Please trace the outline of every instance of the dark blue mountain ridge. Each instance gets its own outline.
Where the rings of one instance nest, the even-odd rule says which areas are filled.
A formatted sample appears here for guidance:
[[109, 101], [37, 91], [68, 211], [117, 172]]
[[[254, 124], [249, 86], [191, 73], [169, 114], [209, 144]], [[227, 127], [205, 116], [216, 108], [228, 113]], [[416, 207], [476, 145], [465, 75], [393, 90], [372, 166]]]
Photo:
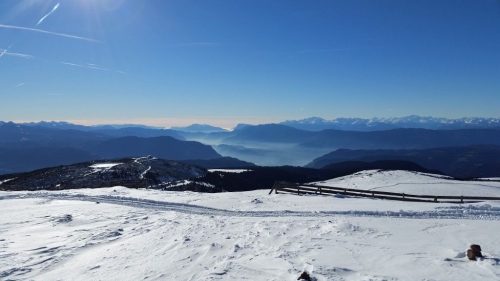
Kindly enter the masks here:
[[203, 133], [204, 133], [227, 132], [228, 130], [218, 127], [206, 124], [191, 124], [191, 125], [183, 127], [171, 127], [172, 130], [184, 132]]
[[230, 157], [222, 157], [220, 158], [210, 159], [198, 160], [200, 159], [188, 160], [184, 160], [180, 162], [191, 164], [208, 169], [222, 169], [251, 168], [257, 166], [250, 162], [240, 160], [236, 158]]
[[406, 128], [381, 131], [371, 131], [367, 132], [334, 130], [325, 130], [318, 132], [312, 132], [313, 136], [307, 141], [300, 144], [307, 147], [349, 148], [354, 149], [410, 149], [440, 147], [462, 146], [488, 144], [495, 145], [500, 145], [500, 130], [494, 129], [474, 129], [438, 130]]
[[[353, 131], [337, 130], [307, 131], [280, 124], [248, 125], [234, 131], [209, 133], [190, 133], [171, 130], [137, 127], [88, 130], [88, 126], [83, 130], [67, 128], [79, 128], [58, 124], [57, 126], [16, 124], [11, 122], [1, 122], [0, 127], [0, 173], [13, 172], [12, 167], [26, 166], [24, 170], [45, 167], [41, 165], [45, 162], [50, 165], [65, 164], [92, 159], [97, 159], [151, 155], [172, 160], [212, 159], [222, 157], [207, 144], [202, 150], [199, 142], [218, 145], [217, 149], [224, 155], [263, 165], [303, 165], [328, 152], [339, 148], [372, 150], [381, 149], [391, 150], [410, 149], [421, 149], [478, 145], [500, 145], [500, 129], [458, 129], [436, 130], [416, 128], [405, 128], [377, 131]], [[143, 138], [166, 138], [159, 142], [169, 145], [161, 146], [154, 140], [143, 140]], [[52, 151], [50, 159], [38, 161], [35, 157], [47, 158], [45, 151]], [[195, 140], [187, 146], [180, 139]], [[169, 134], [179, 134], [176, 143]], [[238, 148], [242, 154], [232, 149], [226, 149], [222, 152], [224, 147]], [[127, 138], [121, 143], [117, 143], [119, 138]], [[122, 149], [118, 152], [117, 145], [121, 145]], [[257, 161], [265, 157], [267, 161]]]
[[308, 140], [314, 133], [298, 129], [283, 125], [277, 124], [265, 124], [259, 125], [247, 126], [243, 127], [236, 131], [235, 131], [227, 138], [224, 141], [228, 143], [249, 142], [253, 141], [266, 143], [267, 142], [271, 143], [275, 142], [280, 143], [296, 143]]
[[317, 158], [307, 165], [307, 167], [316, 168], [323, 168], [348, 161], [405, 161], [413, 162], [426, 168], [438, 170], [448, 175], [458, 178], [487, 177], [500, 177], [500, 145], [472, 145], [474, 146], [452, 147], [446, 147], [423, 149], [413, 149], [391, 150], [382, 149], [368, 150], [362, 150], [340, 149], [336, 150]]
[[232, 133], [230, 136], [222, 141], [226, 144], [233, 144], [254, 142], [267, 143], [292, 143], [306, 147], [359, 148], [372, 148], [376, 149], [385, 148], [421, 148], [449, 146], [459, 146], [481, 144], [496, 144], [500, 145], [500, 130], [492, 129], [474, 129], [438, 130], [407, 128], [386, 130], [382, 131], [354, 131], [334, 130], [310, 131], [302, 130], [279, 124], [267, 124], [263, 125], [249, 126]]
[[92, 142], [101, 141], [109, 138], [110, 137], [98, 132], [91, 132], [74, 129], [57, 129], [40, 126], [32, 126], [10, 122], [6, 122], [1, 124], [0, 125], [0, 144], [22, 144], [23, 146], [34, 145], [64, 144], [72, 146], [80, 146], [85, 143]]
[[[0, 125], [0, 174], [28, 171], [51, 166], [62, 165], [108, 158], [135, 157], [149, 155], [170, 160], [183, 160], [198, 159], [207, 160], [223, 157], [211, 147], [198, 142], [181, 140], [168, 136], [146, 137], [131, 136], [127, 137], [118, 137], [100, 132], [75, 130], [76, 129], [57, 129], [40, 126], [33, 126], [3, 121]], [[113, 131], [125, 134], [129, 132], [125, 127]], [[136, 128], [141, 130], [144, 128]]]
[[75, 130], [96, 133], [113, 137], [133, 136], [142, 137], [170, 136], [179, 139], [184, 139], [180, 133], [174, 130], [142, 125], [132, 124], [110, 125], [96, 125], [90, 126], [74, 124], [68, 122], [58, 121], [40, 121], [42, 122], [23, 123], [15, 124], [27, 128], [42, 128], [66, 130]]
[[148, 129], [161, 129], [161, 127], [151, 126], [139, 124], [113, 124], [91, 125], [84, 125], [76, 124], [64, 121], [41, 121], [37, 122], [31, 122], [21, 123], [22, 125], [33, 126], [37, 126], [58, 129], [76, 129], [83, 130], [106, 129], [116, 129], [132, 127]]
[[215, 151], [211, 146], [205, 145], [198, 142], [190, 141], [183, 141], [168, 136], [145, 138], [130, 136], [126, 137], [115, 138], [104, 141], [94, 146], [89, 146], [88, 150], [93, 152], [102, 158], [106, 159], [130, 157], [138, 157], [146, 155], [154, 156], [162, 159], [175, 160], [187, 160], [194, 159], [205, 160], [223, 157]]

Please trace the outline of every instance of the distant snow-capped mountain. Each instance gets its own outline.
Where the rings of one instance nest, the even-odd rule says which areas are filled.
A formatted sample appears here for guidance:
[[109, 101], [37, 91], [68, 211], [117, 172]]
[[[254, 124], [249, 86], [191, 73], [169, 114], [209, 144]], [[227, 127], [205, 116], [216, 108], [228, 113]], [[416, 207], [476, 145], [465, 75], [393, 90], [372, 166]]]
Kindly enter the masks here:
[[328, 129], [350, 130], [363, 131], [371, 131], [392, 129], [399, 128], [412, 128], [435, 129], [461, 129], [484, 128], [496, 128], [500, 129], [500, 118], [492, 118], [470, 117], [455, 119], [409, 115], [411, 116], [388, 118], [373, 118], [369, 119], [357, 118], [336, 118], [331, 120], [327, 120], [319, 117], [314, 117], [298, 120], [290, 120], [282, 122], [280, 124], [304, 130], [317, 131]]

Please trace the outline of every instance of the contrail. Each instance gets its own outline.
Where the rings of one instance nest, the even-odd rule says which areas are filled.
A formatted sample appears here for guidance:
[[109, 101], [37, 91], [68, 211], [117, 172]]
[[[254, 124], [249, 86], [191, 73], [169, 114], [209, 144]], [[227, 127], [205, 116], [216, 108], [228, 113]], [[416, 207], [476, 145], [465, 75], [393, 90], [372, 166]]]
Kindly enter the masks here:
[[87, 69], [91, 70], [95, 70], [109, 72], [114, 72], [122, 74], [125, 74], [125, 72], [119, 70], [115, 70], [111, 69], [98, 65], [89, 63], [85, 64], [79, 64], [68, 62], [66, 62], [62, 61], [61, 64], [69, 66]]
[[34, 58], [34, 56], [27, 54], [11, 52], [8, 51], [8, 49], [0, 49], [0, 58], [4, 56], [10, 56], [22, 58], [26, 59], [30, 59]]
[[1, 50], [0, 53], [0, 58], [1, 58], [8, 53], [8, 51], [12, 46], [12, 44], [11, 44], [6, 48], [8, 49], [0, 49]]
[[56, 36], [67, 38], [80, 40], [97, 43], [100, 43], [100, 41], [95, 39], [84, 37], [78, 36], [62, 33], [53, 32], [45, 30], [33, 28], [31, 28], [19, 26], [8, 25], [0, 24], [0, 28], [6, 29], [10, 29], [26, 31], [41, 33]]
[[109, 71], [109, 69], [93, 64], [85, 64], [87, 65], [82, 64], [78, 64], [69, 62], [63, 62], [59, 62], [62, 64], [75, 67], [90, 69], [95, 70], [105, 71]]
[[36, 25], [38, 26], [39, 25], [48, 17], [53, 13], [59, 8], [60, 3], [57, 3], [52, 9], [51, 11], [50, 11], [46, 14], [38, 21]]

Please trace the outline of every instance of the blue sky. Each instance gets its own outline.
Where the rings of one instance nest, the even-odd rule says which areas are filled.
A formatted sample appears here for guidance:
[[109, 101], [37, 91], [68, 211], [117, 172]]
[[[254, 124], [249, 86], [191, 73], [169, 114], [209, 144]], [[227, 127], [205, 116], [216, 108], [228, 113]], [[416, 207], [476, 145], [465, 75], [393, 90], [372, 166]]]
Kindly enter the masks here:
[[500, 117], [500, 2], [492, 0], [446, 1], [355, 0], [297, 1], [243, 0], [239, 1], [143, 0], [1, 0], [0, 5], [0, 66], [0, 120], [69, 120], [84, 123], [144, 123], [169, 126], [195, 122], [210, 123], [229, 127], [238, 122], [258, 123], [315, 116], [327, 118], [342, 117], [390, 117], [414, 114], [453, 118], [469, 116]]

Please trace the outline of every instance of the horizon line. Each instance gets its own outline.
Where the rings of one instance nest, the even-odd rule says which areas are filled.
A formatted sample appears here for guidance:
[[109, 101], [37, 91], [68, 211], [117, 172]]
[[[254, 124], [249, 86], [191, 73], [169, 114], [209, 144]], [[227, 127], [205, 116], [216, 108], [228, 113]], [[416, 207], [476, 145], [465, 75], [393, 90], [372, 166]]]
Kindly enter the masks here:
[[286, 118], [282, 119], [274, 118], [246, 117], [238, 119], [231, 117], [221, 117], [217, 118], [213, 117], [187, 118], [146, 118], [124, 119], [35, 119], [0, 120], [0, 122], [11, 122], [21, 124], [46, 122], [49, 123], [68, 123], [76, 125], [91, 126], [104, 126], [102, 125], [119, 126], [127, 125], [136, 126], [146, 126], [170, 129], [174, 127], [184, 127], [196, 124], [214, 126], [229, 130], [234, 129], [237, 125], [244, 124], [252, 125], [275, 124], [290, 121], [300, 121], [315, 118], [319, 118], [326, 121], [334, 121], [340, 119], [352, 119], [371, 120], [375, 119], [380, 121], [392, 119], [400, 119], [410, 117], [431, 118], [442, 119], [450, 121], [454, 121], [468, 119], [479, 119], [500, 120], [500, 117], [491, 117], [467, 116], [454, 118], [446, 117], [439, 117], [427, 115], [422, 115], [410, 114], [410, 115], [387, 117], [373, 117], [369, 118], [361, 117], [340, 117], [328, 118], [316, 116], [312, 116], [303, 118]]

